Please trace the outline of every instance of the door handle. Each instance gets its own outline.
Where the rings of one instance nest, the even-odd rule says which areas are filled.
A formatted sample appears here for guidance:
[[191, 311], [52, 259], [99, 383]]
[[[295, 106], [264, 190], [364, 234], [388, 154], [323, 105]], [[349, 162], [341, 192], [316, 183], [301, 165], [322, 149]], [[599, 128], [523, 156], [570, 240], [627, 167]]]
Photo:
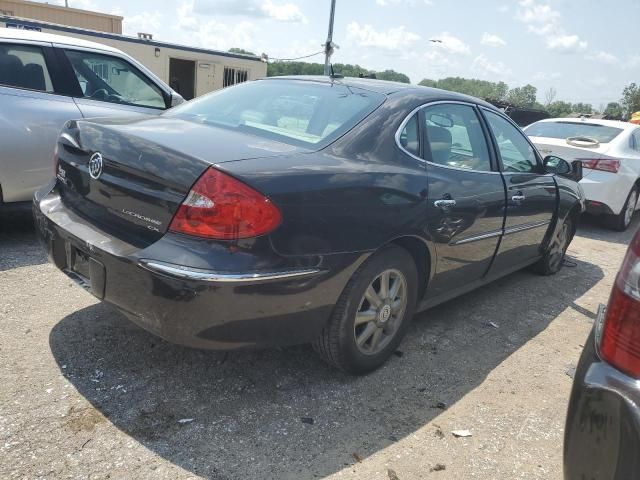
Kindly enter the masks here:
[[518, 204], [524, 201], [526, 197], [525, 196], [522, 192], [518, 192], [511, 197], [511, 198], [514, 203]]
[[452, 199], [440, 199], [442, 200], [438, 200], [434, 201], [434, 206], [438, 208], [444, 208], [442, 209], [450, 208], [456, 206], [456, 201]]

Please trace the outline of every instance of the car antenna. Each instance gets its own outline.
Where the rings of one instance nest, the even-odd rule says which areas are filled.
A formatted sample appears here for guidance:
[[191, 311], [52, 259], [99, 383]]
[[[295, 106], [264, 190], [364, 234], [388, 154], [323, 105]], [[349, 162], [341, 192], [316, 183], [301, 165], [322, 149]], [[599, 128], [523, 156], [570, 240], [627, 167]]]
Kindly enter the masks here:
[[344, 76], [340, 74], [336, 74], [334, 71], [333, 65], [331, 62], [330, 67], [330, 78], [334, 79], [344, 78]]

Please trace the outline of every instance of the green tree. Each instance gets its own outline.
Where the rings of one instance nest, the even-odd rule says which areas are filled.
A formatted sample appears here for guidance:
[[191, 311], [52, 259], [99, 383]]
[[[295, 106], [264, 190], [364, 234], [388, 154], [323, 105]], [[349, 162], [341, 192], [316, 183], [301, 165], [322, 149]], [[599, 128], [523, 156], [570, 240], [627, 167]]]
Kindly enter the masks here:
[[582, 114], [592, 114], [594, 110], [592, 105], [591, 104], [579, 102], [580, 103], [573, 104], [573, 113]]
[[390, 69], [380, 72], [376, 72], [376, 78], [381, 80], [394, 81], [404, 83], [410, 83], [410, 79], [407, 75], [395, 71]]
[[510, 90], [507, 96], [507, 101], [515, 106], [526, 108], [533, 108], [537, 101], [537, 88], [529, 84], [528, 84], [522, 87], [517, 87]]
[[623, 109], [623, 114], [625, 118], [629, 118], [631, 114], [637, 111], [640, 111], [640, 86], [636, 85], [636, 83], [632, 83], [625, 87], [622, 94], [621, 104]]
[[248, 55], [256, 56], [256, 54], [254, 53], [241, 48], [233, 47], [228, 50], [228, 52], [232, 53]]
[[429, 87], [433, 88], [437, 88], [438, 86], [438, 82], [430, 79], [424, 79], [419, 82], [420, 87], [421, 86]]
[[545, 108], [551, 117], [565, 117], [569, 115], [573, 112], [573, 107], [571, 103], [562, 101], [554, 101]]
[[621, 105], [617, 102], [610, 102], [603, 111], [604, 115], [610, 118], [615, 119], [622, 119], [623, 115], [623, 109]]
[[496, 83], [477, 79], [467, 79], [459, 77], [449, 77], [435, 81], [428, 79], [423, 79], [419, 84], [423, 86], [433, 87], [465, 94], [477, 97], [500, 101], [504, 99], [508, 91], [508, 86], [503, 82]]

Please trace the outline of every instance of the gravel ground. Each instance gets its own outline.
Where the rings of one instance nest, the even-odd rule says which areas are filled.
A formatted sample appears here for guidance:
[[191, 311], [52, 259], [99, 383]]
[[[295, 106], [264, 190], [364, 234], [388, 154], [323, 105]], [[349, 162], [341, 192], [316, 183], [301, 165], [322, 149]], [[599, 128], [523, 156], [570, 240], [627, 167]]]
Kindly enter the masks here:
[[[595, 316], [598, 303], [606, 301], [613, 280], [638, 219], [628, 233], [616, 234], [589, 222], [582, 226], [568, 252], [576, 265], [551, 278], [520, 272], [417, 316], [398, 354], [381, 370], [362, 378], [348, 377], [324, 365], [307, 346], [251, 352], [220, 353], [187, 349], [169, 344], [136, 327], [113, 309], [101, 304], [47, 262], [27, 218], [0, 221], [0, 479], [36, 478], [271, 479], [350, 478], [405, 480], [423, 478], [560, 479], [563, 426], [572, 373]], [[454, 438], [452, 430], [469, 429], [471, 438]]]

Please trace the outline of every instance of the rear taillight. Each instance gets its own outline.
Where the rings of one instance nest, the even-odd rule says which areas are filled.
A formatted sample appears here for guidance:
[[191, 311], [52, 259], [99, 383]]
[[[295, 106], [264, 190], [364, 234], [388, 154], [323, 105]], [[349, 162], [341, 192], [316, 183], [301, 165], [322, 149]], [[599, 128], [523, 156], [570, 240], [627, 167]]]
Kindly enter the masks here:
[[621, 269], [616, 279], [608, 305], [600, 339], [600, 353], [603, 359], [620, 370], [640, 379], [640, 230], [632, 242], [626, 255]]
[[595, 170], [599, 170], [613, 173], [617, 173], [620, 167], [620, 161], [613, 159], [579, 159], [582, 163], [584, 168], [587, 168]]
[[255, 237], [272, 232], [281, 222], [281, 214], [278, 208], [265, 196], [240, 181], [213, 168], [208, 168], [195, 183], [186, 198], [177, 211], [170, 225], [169, 230], [180, 233], [213, 239], [230, 240]]

